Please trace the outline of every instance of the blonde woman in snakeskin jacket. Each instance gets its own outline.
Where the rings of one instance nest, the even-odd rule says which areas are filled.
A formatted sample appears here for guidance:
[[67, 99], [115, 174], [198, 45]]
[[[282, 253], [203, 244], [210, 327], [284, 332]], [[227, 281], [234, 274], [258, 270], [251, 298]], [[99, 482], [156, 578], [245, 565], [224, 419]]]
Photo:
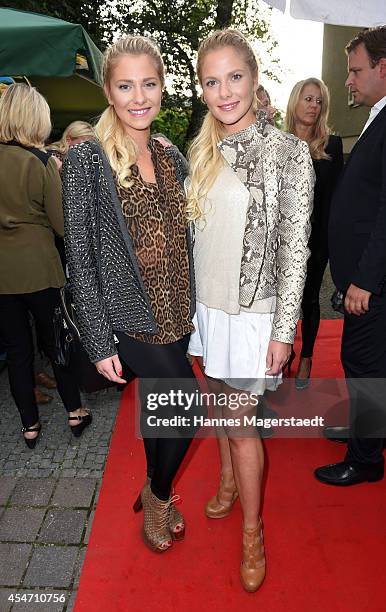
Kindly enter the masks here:
[[197, 73], [208, 109], [203, 125], [190, 150], [190, 176], [187, 186], [189, 219], [195, 224], [194, 256], [197, 306], [189, 352], [198, 357], [212, 391], [228, 395], [228, 407], [217, 408], [218, 440], [221, 462], [221, 480], [217, 494], [207, 503], [205, 511], [209, 518], [221, 518], [229, 514], [236, 499], [240, 497], [243, 514], [243, 553], [239, 577], [244, 588], [251, 593], [259, 588], [265, 576], [265, 560], [260, 512], [260, 494], [264, 460], [263, 447], [252, 417], [256, 417], [258, 398], [267, 388], [274, 390], [280, 382], [281, 370], [290, 357], [296, 329], [306, 272], [314, 173], [307, 145], [294, 136], [280, 132], [268, 122], [265, 112], [256, 112], [256, 91], [258, 83], [258, 65], [252, 49], [245, 37], [235, 30], [222, 30], [214, 33], [201, 44], [198, 54]]

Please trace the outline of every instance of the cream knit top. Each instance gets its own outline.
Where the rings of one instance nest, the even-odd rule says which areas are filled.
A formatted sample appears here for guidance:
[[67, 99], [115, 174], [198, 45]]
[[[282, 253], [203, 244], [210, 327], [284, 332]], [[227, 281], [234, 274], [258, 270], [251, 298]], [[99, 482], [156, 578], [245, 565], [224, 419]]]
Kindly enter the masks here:
[[204, 218], [196, 222], [195, 229], [194, 259], [196, 283], [196, 291], [197, 301], [211, 308], [218, 309], [230, 314], [239, 314], [240, 312], [267, 313], [274, 312], [276, 305], [276, 297], [255, 300], [249, 308], [239, 306], [239, 291], [240, 269], [247, 209], [250, 195], [247, 189], [238, 178], [232, 169], [226, 163], [209, 192], [203, 207]]

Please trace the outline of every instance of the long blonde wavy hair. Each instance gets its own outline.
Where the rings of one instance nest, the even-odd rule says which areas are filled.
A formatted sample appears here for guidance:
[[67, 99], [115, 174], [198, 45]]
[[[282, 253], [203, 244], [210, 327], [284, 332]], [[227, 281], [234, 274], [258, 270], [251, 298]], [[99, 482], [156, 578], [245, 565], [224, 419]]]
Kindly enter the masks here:
[[[189, 222], [203, 218], [203, 211], [202, 206], [209, 191], [222, 168], [223, 164], [222, 157], [216, 145], [227, 135], [221, 123], [208, 111], [204, 119], [200, 131], [189, 148], [188, 157], [190, 164], [190, 179], [187, 191], [187, 213]], [[247, 39], [237, 30], [229, 29], [219, 30], [214, 32], [201, 43], [198, 50], [197, 65], [196, 70], [199, 81], [202, 87], [202, 68], [204, 59], [208, 53], [226, 47], [232, 47], [239, 52], [248, 66], [254, 80], [258, 75], [258, 62], [255, 54]], [[254, 101], [254, 111], [257, 111], [257, 97], [255, 92]]]
[[60, 140], [57, 141], [49, 145], [49, 148], [58, 152], [64, 155], [68, 152], [71, 143], [70, 143], [68, 139], [73, 140], [82, 138], [84, 140], [91, 140], [95, 137], [95, 133], [93, 127], [87, 122], [78, 120], [71, 123], [66, 127]]
[[330, 159], [330, 157], [325, 151], [331, 131], [327, 124], [328, 120], [330, 101], [329, 90], [323, 81], [313, 77], [297, 82], [292, 90], [288, 101], [284, 129], [288, 132], [296, 135], [296, 107], [304, 89], [308, 85], [314, 85], [318, 87], [320, 91], [321, 101], [321, 110], [319, 116], [312, 132], [310, 140], [308, 142], [311, 157], [316, 160], [321, 159]]
[[10, 85], [2, 95], [0, 99], [0, 141], [7, 142], [14, 140], [27, 147], [35, 147], [44, 150], [45, 142], [50, 135], [51, 129], [50, 109], [46, 100], [34, 87], [21, 83]]
[[[116, 173], [120, 184], [125, 187], [131, 186], [132, 167], [136, 162], [138, 153], [135, 141], [125, 132], [112, 104], [101, 115], [95, 127], [95, 133], [105, 152], [112, 168]], [[104, 88], [108, 90], [112, 71], [121, 56], [126, 55], [147, 55], [153, 60], [161, 82], [161, 87], [164, 88], [165, 77], [164, 64], [158, 46], [149, 38], [142, 36], [129, 35], [120, 39], [105, 51], [102, 69], [102, 77]]]

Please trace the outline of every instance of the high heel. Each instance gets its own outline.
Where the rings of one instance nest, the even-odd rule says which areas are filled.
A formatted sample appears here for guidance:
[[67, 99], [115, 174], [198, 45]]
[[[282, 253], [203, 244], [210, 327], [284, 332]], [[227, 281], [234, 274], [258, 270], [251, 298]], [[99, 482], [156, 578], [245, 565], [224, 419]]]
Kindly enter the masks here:
[[225, 484], [224, 480], [222, 477], [217, 494], [208, 501], [205, 508], [205, 513], [208, 518], [223, 518], [229, 515], [238, 496], [238, 492], [236, 488], [235, 483], [231, 484]]
[[[181, 512], [178, 510], [173, 501], [170, 505], [170, 508], [168, 524], [173, 540], [177, 541], [181, 541], [184, 539], [186, 527], [184, 518]], [[133, 505], [133, 511], [136, 513], [140, 512], [143, 508], [141, 497], [141, 491]], [[145, 486], [150, 484], [150, 480], [148, 477]], [[173, 496], [176, 502], [178, 496]]]
[[259, 522], [256, 528], [249, 529], [243, 528], [242, 553], [242, 559], [240, 567], [240, 577], [243, 588], [248, 592], [255, 592], [261, 585], [265, 577], [265, 555], [263, 539], [263, 535], [261, 519], [259, 517]]
[[141, 497], [141, 491], [133, 505], [133, 509], [134, 513], [139, 513], [142, 509], [143, 507]]
[[185, 536], [186, 527], [185, 520], [181, 512], [176, 508], [175, 501], [179, 500], [179, 496], [174, 496], [174, 501], [170, 504], [169, 523], [169, 527], [172, 537], [174, 541], [182, 541]]
[[141, 492], [141, 499], [144, 511], [144, 522], [142, 532], [142, 537], [144, 542], [152, 551], [160, 553], [164, 552], [172, 546], [172, 536], [169, 529], [168, 523], [171, 505], [177, 496], [171, 497], [166, 501], [161, 500], [156, 497], [151, 490], [150, 485], [146, 484]]
[[296, 356], [296, 354], [294, 350], [292, 348], [290, 356], [287, 363], [286, 364], [283, 368], [283, 373], [286, 373], [287, 377], [290, 377], [292, 364]]
[[[35, 448], [40, 432], [42, 427], [40, 423], [36, 426], [28, 428], [24, 427], [21, 430], [22, 434], [23, 433], [23, 438], [27, 446], [31, 450]], [[24, 435], [27, 432], [38, 432], [38, 435], [34, 438], [26, 438]]]
[[70, 428], [72, 432], [75, 437], [80, 437], [84, 429], [89, 426], [92, 422], [92, 415], [89, 411], [86, 415], [80, 415], [69, 417], [68, 418], [69, 421], [74, 420], [76, 420], [80, 422], [76, 425], [72, 426], [70, 424]]
[[304, 390], [308, 388], [310, 384], [310, 378], [312, 366], [312, 360], [310, 357], [309, 363], [310, 361], [310, 365], [308, 375], [306, 378], [301, 378], [297, 376], [295, 378], [295, 386], [296, 390]]

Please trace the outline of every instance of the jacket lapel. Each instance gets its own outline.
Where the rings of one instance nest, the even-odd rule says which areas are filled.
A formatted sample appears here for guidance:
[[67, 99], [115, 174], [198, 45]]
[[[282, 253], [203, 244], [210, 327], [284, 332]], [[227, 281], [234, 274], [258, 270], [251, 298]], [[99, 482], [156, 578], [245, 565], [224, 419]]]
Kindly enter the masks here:
[[357, 149], [362, 146], [371, 135], [377, 130], [380, 125], [382, 121], [386, 119], [386, 105], [383, 108], [367, 128], [363, 134], [357, 141], [351, 151], [346, 163], [346, 167], [348, 165], [353, 155]]

